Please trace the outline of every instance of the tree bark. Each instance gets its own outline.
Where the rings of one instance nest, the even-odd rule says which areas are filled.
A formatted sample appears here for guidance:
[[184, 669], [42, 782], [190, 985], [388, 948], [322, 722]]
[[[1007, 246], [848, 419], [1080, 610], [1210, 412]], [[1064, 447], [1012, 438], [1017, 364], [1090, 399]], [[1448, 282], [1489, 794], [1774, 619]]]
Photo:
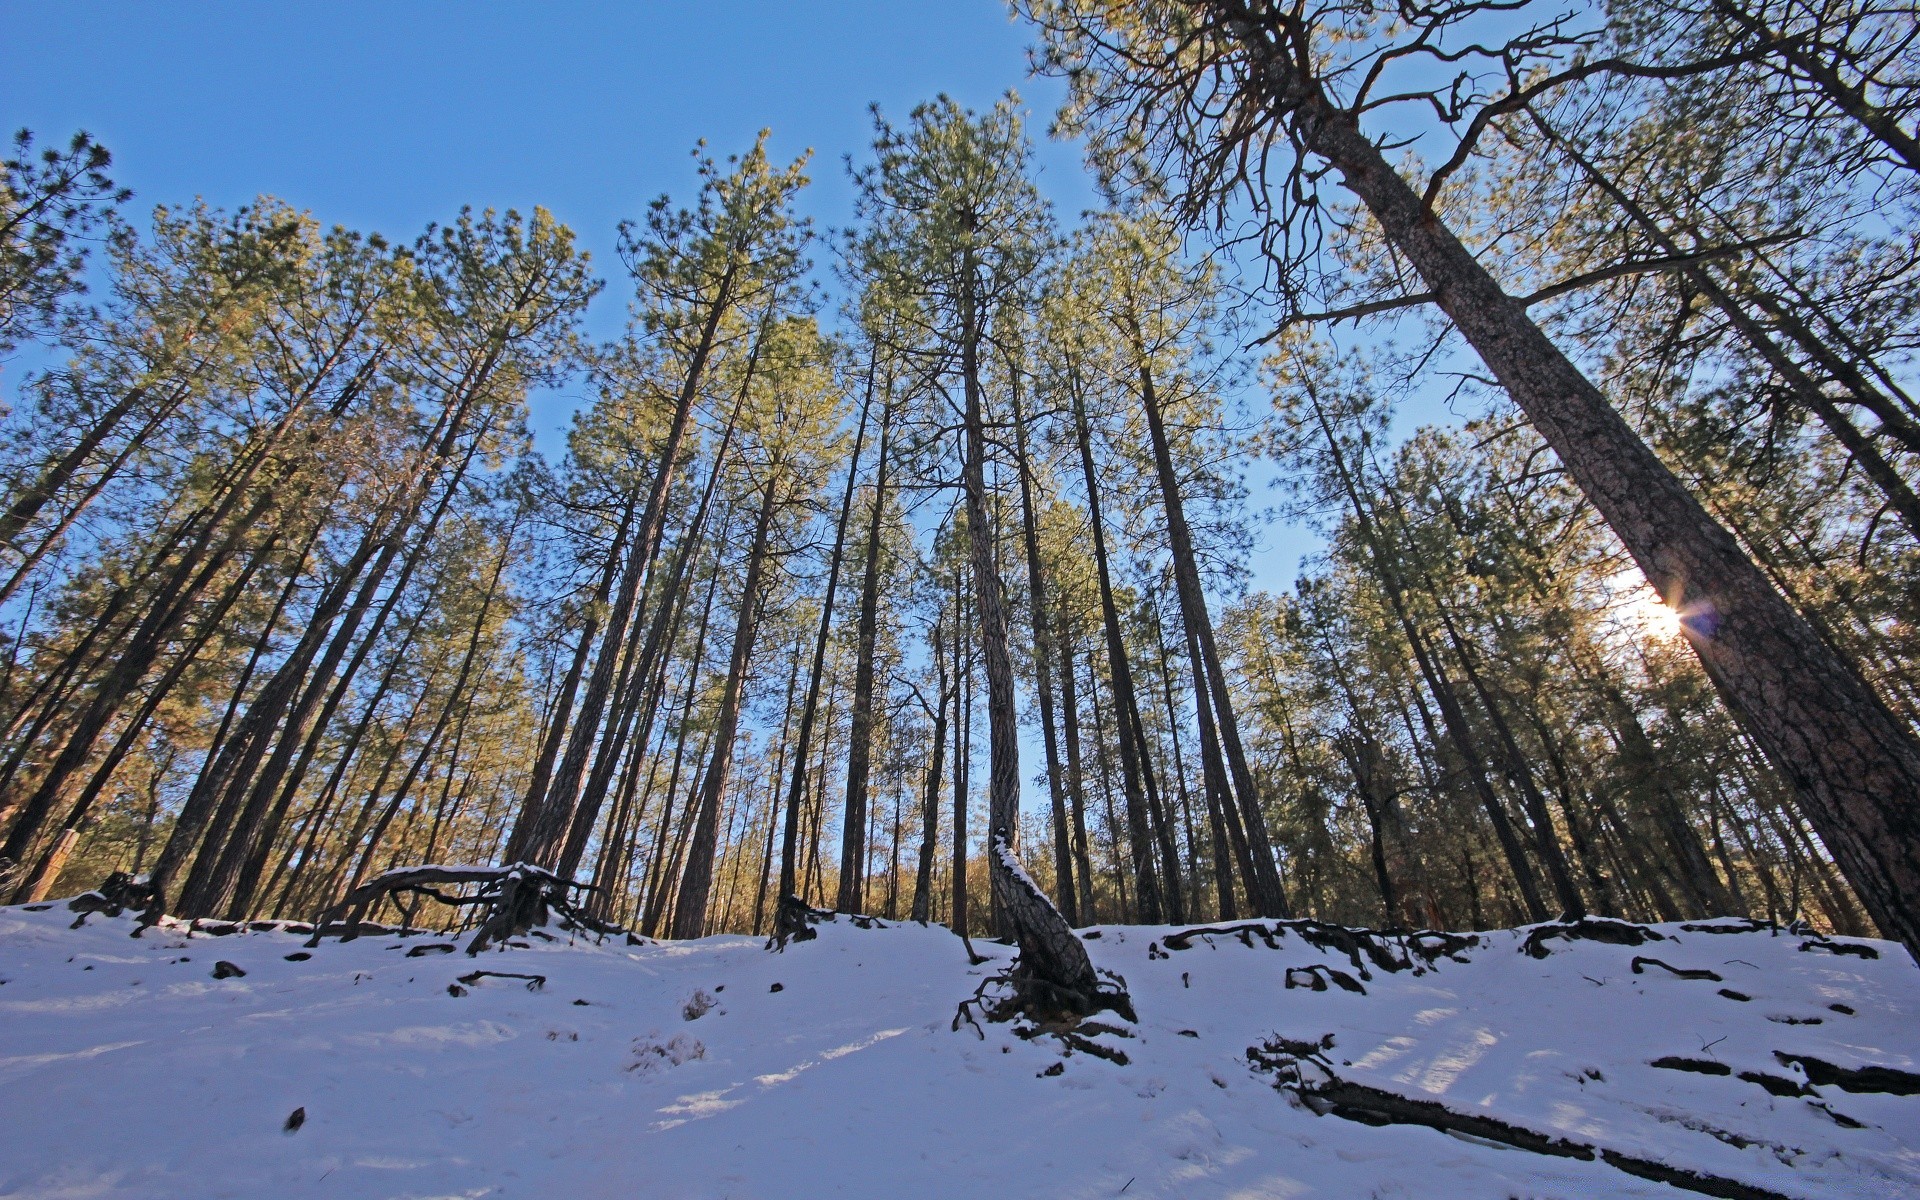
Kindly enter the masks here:
[[1259, 86], [1302, 148], [1330, 162], [1427, 285], [1436, 302], [1491, 369], [1621, 540], [1663, 600], [1682, 612], [1684, 633], [1717, 689], [1787, 779], [1880, 930], [1920, 958], [1920, 780], [1920, 741], [1900, 723], [1854, 669], [1827, 646], [1619, 414], [1455, 236], [1429, 212], [1349, 112], [1338, 109], [1242, 0], [1208, 0], [1247, 51]]

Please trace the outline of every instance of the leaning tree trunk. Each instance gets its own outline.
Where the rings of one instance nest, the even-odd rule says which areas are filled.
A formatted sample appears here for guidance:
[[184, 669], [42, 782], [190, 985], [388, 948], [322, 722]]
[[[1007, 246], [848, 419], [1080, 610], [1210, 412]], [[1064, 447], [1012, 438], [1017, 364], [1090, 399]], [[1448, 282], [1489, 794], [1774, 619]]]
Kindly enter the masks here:
[[521, 843], [528, 861], [556, 862], [563, 851], [593, 747], [613, 689], [620, 653], [637, 606], [641, 581], [658, 548], [670, 493], [707, 366], [718, 341], [722, 321], [733, 305], [737, 267], [728, 267], [711, 300], [675, 402], [674, 415], [664, 435], [640, 521], [636, 526], [614, 605], [609, 613], [596, 660], [561, 762], [541, 802], [522, 811], [525, 834], [516, 829], [515, 840]]
[[1920, 758], [1920, 740], [1897, 719], [1859, 674], [1826, 644], [1616, 410], [1443, 223], [1437, 220], [1350, 113], [1338, 108], [1240, 0], [1210, 0], [1251, 58], [1259, 85], [1302, 147], [1329, 162], [1376, 219], [1386, 238], [1423, 278], [1437, 303], [1478, 353], [1621, 540], [1661, 597], [1684, 614], [1683, 632], [1719, 692], [1787, 780], [1880, 930], [1920, 958]]
[[[1787, 386], [1796, 401], [1816, 416], [1851, 456], [1912, 534], [1920, 538], [1920, 498], [1865, 433], [1838, 407], [1838, 403], [1773, 339], [1761, 323], [1700, 263], [1677, 270], [1687, 283], [1712, 302], [1738, 334]], [[1796, 339], [1853, 392], [1853, 399], [1866, 405], [1882, 423], [1882, 430], [1914, 449], [1919, 449], [1912, 421], [1884, 401], [1857, 370], [1826, 353], [1796, 316], [1783, 309], [1771, 315], [1803, 336]], [[1570, 158], [1596, 187], [1603, 191], [1662, 252], [1679, 258], [1687, 252], [1621, 187], [1535, 114], [1533, 120], [1544, 136]]]
[[1901, 127], [1894, 114], [1873, 103], [1863, 88], [1846, 80], [1837, 69], [1808, 48], [1808, 38], [1781, 35], [1758, 17], [1729, 0], [1716, 0], [1714, 8], [1778, 54], [1786, 65], [1789, 78], [1796, 74], [1813, 84], [1836, 107], [1900, 159], [1910, 169], [1920, 173], [1920, 141]]

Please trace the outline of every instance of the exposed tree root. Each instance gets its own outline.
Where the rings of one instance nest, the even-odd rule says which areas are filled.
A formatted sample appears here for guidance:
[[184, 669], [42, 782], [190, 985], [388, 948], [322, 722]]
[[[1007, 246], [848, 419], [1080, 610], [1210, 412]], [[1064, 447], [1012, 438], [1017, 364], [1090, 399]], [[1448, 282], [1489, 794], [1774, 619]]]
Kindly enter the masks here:
[[1370, 979], [1369, 965], [1391, 973], [1410, 969], [1419, 973], [1444, 956], [1460, 961], [1458, 954], [1479, 944], [1478, 937], [1432, 930], [1374, 930], [1333, 925], [1310, 920], [1279, 920], [1270, 922], [1249, 922], [1224, 926], [1202, 926], [1170, 933], [1160, 940], [1166, 951], [1190, 950], [1196, 938], [1210, 941], [1215, 937], [1233, 937], [1251, 949], [1257, 936], [1269, 949], [1280, 949], [1279, 939], [1291, 931], [1316, 948], [1346, 953], [1361, 979]]
[[[459, 867], [425, 866], [393, 869], [361, 886], [316, 918], [308, 947], [317, 946], [325, 936], [338, 936], [343, 942], [379, 928], [367, 926], [363, 918], [376, 902], [401, 895], [421, 896], [455, 908], [477, 906], [486, 912], [466, 951], [471, 956], [493, 944], [511, 944], [507, 939], [527, 934], [557, 915], [563, 928], [584, 930], [601, 937], [629, 932], [589, 916], [571, 902], [572, 891], [590, 889], [531, 864], [517, 863], [502, 867]], [[440, 885], [479, 885], [471, 894], [449, 894], [439, 890]]]
[[1920, 1095], [1920, 1074], [1899, 1069], [1880, 1066], [1845, 1068], [1806, 1055], [1775, 1052], [1775, 1058], [1784, 1065], [1798, 1065], [1815, 1086], [1836, 1086], [1846, 1091], [1857, 1093], [1882, 1093], [1898, 1095]]
[[1878, 959], [1881, 955], [1876, 948], [1864, 945], [1837, 942], [1824, 938], [1815, 937], [1802, 941], [1798, 949], [1803, 952], [1819, 950], [1839, 956], [1853, 956], [1869, 960]]
[[[1753, 1071], [1742, 1071], [1737, 1074], [1737, 1078], [1760, 1087], [1772, 1094], [1781, 1097], [1807, 1097], [1816, 1095], [1810, 1087], [1794, 1079]], [[1736, 1074], [1729, 1065], [1715, 1060], [1686, 1058], [1681, 1056], [1664, 1056], [1649, 1063], [1654, 1068], [1725, 1077]]]
[[979, 1028], [970, 1009], [976, 1006], [989, 1020], [1002, 1021], [1025, 1015], [1042, 1025], [1067, 1028], [1100, 1011], [1115, 1011], [1131, 1021], [1136, 1017], [1123, 978], [1111, 972], [1095, 971], [1083, 944], [1056, 907], [1021, 866], [1004, 830], [995, 830], [990, 842], [996, 896], [1006, 928], [1019, 950], [1011, 968], [984, 981], [973, 997], [960, 1003], [952, 1026], [956, 1031], [963, 1019]]
[[1659, 959], [1636, 955], [1631, 961], [1632, 974], [1642, 974], [1647, 967], [1658, 967], [1681, 979], [1690, 980], [1703, 980], [1715, 982], [1723, 982], [1723, 977], [1714, 971], [1707, 969], [1697, 969], [1677, 968]]
[[1284, 977], [1286, 989], [1304, 987], [1314, 991], [1326, 991], [1330, 982], [1347, 991], [1364, 995], [1367, 991], [1363, 985], [1345, 972], [1320, 964], [1315, 964], [1305, 967], [1288, 968]]
[[135, 877], [125, 872], [115, 871], [108, 876], [97, 889], [83, 893], [68, 901], [67, 908], [77, 915], [70, 928], [80, 928], [91, 913], [103, 913], [110, 917], [116, 917], [126, 910], [144, 908], [152, 902], [152, 890], [145, 876]]
[[867, 914], [838, 912], [834, 910], [815, 908], [797, 897], [789, 894], [781, 898], [776, 907], [772, 933], [767, 944], [768, 949], [783, 950], [788, 942], [810, 940], [817, 936], [812, 926], [836, 921], [844, 915], [852, 926], [862, 929], [884, 929], [888, 927], [881, 918]]
[[1521, 951], [1535, 958], [1544, 960], [1551, 952], [1546, 943], [1554, 939], [1589, 940], [1618, 945], [1637, 946], [1650, 941], [1666, 940], [1666, 936], [1643, 925], [1613, 919], [1589, 917], [1574, 921], [1544, 924], [1534, 927], [1522, 942]]
[[1781, 927], [1771, 921], [1762, 921], [1749, 918], [1729, 918], [1712, 922], [1685, 923], [1681, 925], [1681, 929], [1688, 932], [1715, 934], [1726, 934], [1756, 932], [1764, 930], [1777, 934]]
[[510, 972], [502, 972], [482, 969], [473, 971], [458, 978], [459, 983], [474, 987], [483, 977], [506, 978], [525, 980], [527, 991], [540, 991], [546, 983], [546, 976], [537, 974]]
[[1247, 1050], [1248, 1061], [1257, 1070], [1276, 1075], [1275, 1087], [1295, 1094], [1311, 1111], [1377, 1126], [1417, 1125], [1544, 1155], [1587, 1161], [1600, 1160], [1626, 1173], [1696, 1193], [1733, 1200], [1788, 1200], [1783, 1194], [1728, 1178], [1702, 1173], [1537, 1131], [1492, 1117], [1458, 1111], [1431, 1100], [1416, 1099], [1341, 1078], [1332, 1071], [1323, 1055], [1331, 1039], [1316, 1043], [1274, 1038]]

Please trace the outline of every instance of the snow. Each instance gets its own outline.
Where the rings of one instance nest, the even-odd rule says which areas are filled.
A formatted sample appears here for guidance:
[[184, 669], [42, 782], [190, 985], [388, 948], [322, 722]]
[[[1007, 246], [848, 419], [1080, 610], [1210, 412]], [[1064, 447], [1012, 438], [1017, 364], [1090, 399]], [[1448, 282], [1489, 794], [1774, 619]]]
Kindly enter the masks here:
[[[96, 916], [78, 931], [61, 906], [0, 911], [0, 1197], [885, 1197], [1676, 1197], [1687, 1194], [1596, 1161], [1549, 1157], [1411, 1126], [1375, 1127], [1313, 1112], [1249, 1064], [1248, 1049], [1271, 1038], [1335, 1039], [1323, 1058], [1340, 1077], [1560, 1137], [1801, 1197], [1920, 1196], [1920, 1097], [1816, 1088], [1807, 1096], [1776, 1096], [1739, 1073], [1804, 1081], [1779, 1055], [1920, 1072], [1920, 971], [1897, 945], [1866, 942], [1878, 959], [1800, 948], [1805, 938], [1765, 931], [1715, 934], [1658, 926], [1667, 939], [1638, 947], [1555, 939], [1543, 960], [1519, 952], [1523, 931], [1499, 931], [1426, 972], [1359, 971], [1345, 953], [1315, 949], [1294, 930], [1265, 941], [1213, 934], [1164, 950], [1165, 929], [1106, 927], [1085, 943], [1096, 965], [1124, 975], [1141, 1019], [1092, 1039], [1127, 1056], [1125, 1066], [998, 1023], [952, 1031], [955, 1010], [1013, 951], [976, 941], [990, 963], [971, 968], [959, 940], [940, 928], [819, 924], [819, 937], [773, 954], [757, 939], [723, 936], [682, 943], [542, 942], [482, 954], [406, 953], [437, 938], [374, 936], [312, 949], [284, 930], [204, 936]], [[1355, 976], [1367, 990], [1284, 988], [1287, 970], [1319, 964]], [[1718, 982], [1630, 968], [1636, 955], [1722, 975]], [[1727, 1076], [1650, 1066], [1662, 1057], [1726, 1064]], [[475, 969], [544, 975], [544, 988], [493, 976], [456, 984]], [[236, 964], [245, 975], [215, 981], [215, 961]]]

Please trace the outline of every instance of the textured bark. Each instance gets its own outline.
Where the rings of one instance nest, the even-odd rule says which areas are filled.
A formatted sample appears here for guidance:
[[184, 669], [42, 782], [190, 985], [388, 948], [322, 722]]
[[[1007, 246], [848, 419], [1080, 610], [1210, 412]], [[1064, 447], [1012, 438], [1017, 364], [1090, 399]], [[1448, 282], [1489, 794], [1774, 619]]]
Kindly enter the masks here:
[[1347, 111], [1339, 110], [1243, 0], [1210, 0], [1249, 56], [1255, 83], [1301, 147], [1331, 163], [1445, 312], [1527, 416], [1666, 602], [1683, 613], [1684, 633], [1719, 692], [1788, 781], [1880, 930], [1920, 958], [1920, 780], [1920, 741], [1897, 720], [1861, 676], [1826, 644], [1591, 383], [1419, 198]]
[[985, 479], [987, 444], [978, 352], [983, 330], [975, 296], [981, 284], [969, 253], [963, 273], [961, 296], [961, 370], [964, 388], [964, 451], [962, 475], [977, 631], [986, 681], [989, 753], [988, 837], [1005, 839], [1007, 853], [989, 855], [988, 872], [995, 915], [1005, 914], [1016, 884], [1008, 864], [1018, 849], [1019, 761], [1014, 684], [1003, 582], [999, 574]]
[[1128, 1004], [1123, 993], [1104, 995], [1083, 943], [1060, 912], [1021, 867], [1003, 830], [994, 832], [990, 841], [994, 877], [1002, 879], [1002, 911], [1019, 951], [1013, 974], [1022, 1008], [1035, 1014], [1076, 1016]]

